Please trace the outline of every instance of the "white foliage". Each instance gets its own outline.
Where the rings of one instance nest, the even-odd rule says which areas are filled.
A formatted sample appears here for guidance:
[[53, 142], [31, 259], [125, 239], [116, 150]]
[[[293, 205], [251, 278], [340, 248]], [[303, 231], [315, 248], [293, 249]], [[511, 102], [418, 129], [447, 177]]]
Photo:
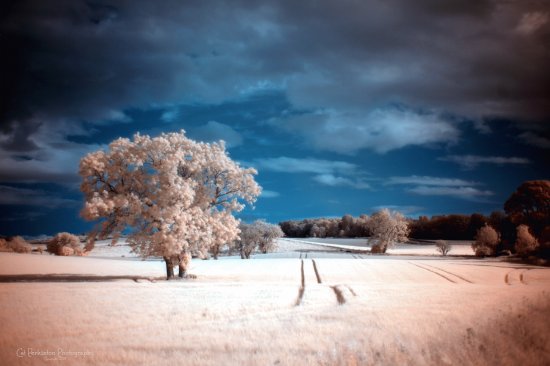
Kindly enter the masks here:
[[486, 224], [478, 230], [476, 235], [474, 243], [472, 244], [472, 248], [477, 256], [489, 256], [494, 255], [496, 251], [496, 247], [500, 240], [500, 236], [498, 232], [492, 227]]
[[130, 230], [128, 240], [134, 251], [143, 257], [154, 256], [172, 257], [192, 253], [205, 253], [211, 246], [231, 242], [239, 235], [238, 223], [231, 213], [243, 210], [245, 203], [252, 204], [261, 192], [261, 187], [253, 180], [257, 170], [242, 168], [226, 154], [224, 143], [201, 143], [188, 139], [183, 130], [179, 133], [167, 133], [154, 138], [136, 133], [132, 140], [121, 137], [110, 144], [108, 150], [90, 153], [81, 160], [80, 171], [83, 181], [81, 185], [86, 201], [81, 213], [86, 220], [100, 220], [95, 234], [90, 236], [88, 247], [92, 246], [96, 235], [103, 237], [114, 234], [114, 242], [123, 230]]
[[451, 243], [450, 245], [446, 240], [437, 240], [435, 243], [437, 251], [443, 255], [444, 256], [445, 256], [451, 251], [452, 247]]
[[526, 225], [519, 225], [517, 228], [517, 238], [515, 244], [515, 248], [518, 254], [522, 255], [526, 255], [532, 252], [538, 248], [539, 244], [537, 240], [529, 231], [529, 227]]
[[243, 223], [240, 224], [240, 238], [234, 242], [235, 248], [240, 252], [242, 259], [248, 259], [257, 247], [263, 254], [274, 250], [276, 245], [276, 239], [282, 237], [284, 234], [279, 226], [267, 223], [261, 220], [257, 220], [251, 224]]
[[380, 252], [384, 252], [389, 248], [390, 248], [397, 242], [405, 242], [408, 238], [409, 231], [408, 227], [408, 223], [402, 214], [398, 212], [391, 212], [387, 209], [382, 209], [371, 216], [367, 224], [371, 234], [369, 241], [374, 249], [375, 246]]

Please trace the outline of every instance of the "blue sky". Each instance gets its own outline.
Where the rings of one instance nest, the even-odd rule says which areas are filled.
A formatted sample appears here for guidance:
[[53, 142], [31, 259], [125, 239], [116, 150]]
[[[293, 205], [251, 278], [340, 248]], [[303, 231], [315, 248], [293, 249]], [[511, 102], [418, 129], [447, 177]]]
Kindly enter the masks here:
[[164, 1], [160, 4], [141, 1], [24, 1], [1, 4], [0, 32], [2, 39], [0, 123], [0, 234], [40, 235], [61, 231], [84, 232], [91, 226], [77, 216], [82, 203], [77, 172], [79, 159], [88, 152], [103, 148], [116, 137], [130, 137], [136, 132], [153, 135], [184, 129], [191, 138], [205, 141], [226, 140], [230, 157], [259, 170], [258, 181], [265, 190], [253, 209], [247, 209], [239, 216], [246, 221], [262, 218], [274, 223], [282, 220], [369, 213], [386, 206], [410, 216], [476, 212], [487, 213], [501, 209], [504, 201], [524, 180], [548, 179], [550, 136], [550, 81], [549, 62], [550, 8], [547, 2], [479, 1], [475, 2], [422, 0], [414, 3], [398, 1], [328, 1], [324, 2]]

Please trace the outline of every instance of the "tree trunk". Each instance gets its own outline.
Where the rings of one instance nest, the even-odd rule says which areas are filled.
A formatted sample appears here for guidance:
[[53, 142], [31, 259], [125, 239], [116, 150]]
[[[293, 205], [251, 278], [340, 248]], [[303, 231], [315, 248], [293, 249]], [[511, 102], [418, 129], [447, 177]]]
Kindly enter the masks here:
[[165, 265], [166, 263], [166, 268], [167, 280], [173, 279], [174, 277], [174, 267], [172, 261], [170, 257], [164, 257]]
[[219, 246], [215, 246], [211, 248], [211, 253], [213, 258], [216, 260], [218, 259], [218, 255], [220, 250]]
[[177, 258], [178, 262], [178, 278], [182, 278], [186, 277], [187, 269], [189, 264], [191, 260], [191, 255], [187, 253], [182, 253], [184, 254], [180, 254]]

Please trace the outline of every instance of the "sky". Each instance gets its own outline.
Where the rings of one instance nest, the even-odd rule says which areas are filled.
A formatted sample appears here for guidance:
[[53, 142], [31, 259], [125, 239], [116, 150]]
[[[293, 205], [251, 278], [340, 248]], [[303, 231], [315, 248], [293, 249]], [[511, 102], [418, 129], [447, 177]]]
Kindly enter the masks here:
[[78, 216], [84, 201], [79, 190], [78, 162], [89, 152], [107, 148], [110, 141], [138, 133], [152, 135], [184, 129], [189, 137], [203, 141], [225, 140], [231, 157], [243, 165], [256, 167], [263, 192], [253, 208], [246, 209], [238, 216], [246, 222], [261, 218], [273, 223], [291, 219], [369, 214], [386, 206], [412, 217], [456, 213], [489, 213], [502, 208], [505, 201], [524, 180], [550, 179], [550, 1], [511, 0], [441, 0], [237, 1], [139, 1], [20, 0], [0, 2], [0, 234], [34, 236], [65, 231], [82, 233], [92, 227]]

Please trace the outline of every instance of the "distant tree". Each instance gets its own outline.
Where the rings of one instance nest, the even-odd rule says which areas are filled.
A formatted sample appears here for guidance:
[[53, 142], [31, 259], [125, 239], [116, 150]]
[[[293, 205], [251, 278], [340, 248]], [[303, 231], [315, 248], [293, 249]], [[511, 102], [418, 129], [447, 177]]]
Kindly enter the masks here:
[[550, 181], [546, 180], [536, 180], [534, 181], [527, 181], [521, 184], [517, 189], [508, 199], [504, 205], [504, 209], [512, 222], [516, 225], [525, 224], [530, 228], [535, 236], [540, 238], [545, 227], [550, 226]]
[[273, 252], [277, 246], [277, 239], [283, 237], [284, 234], [278, 225], [269, 224], [261, 220], [258, 224], [260, 232], [261, 232], [260, 239], [258, 247], [261, 253], [265, 254], [269, 252]]
[[519, 225], [517, 228], [517, 233], [516, 238], [515, 249], [518, 254], [524, 256], [534, 252], [538, 248], [539, 244], [537, 240], [529, 231], [529, 227], [525, 225]]
[[226, 154], [224, 143], [198, 143], [181, 133], [167, 133], [155, 138], [137, 134], [131, 140], [124, 138], [117, 139], [110, 144], [107, 151], [96, 151], [85, 156], [80, 163], [81, 189], [85, 196], [85, 205], [81, 213], [85, 219], [100, 222], [89, 236], [87, 249], [92, 248], [96, 237], [102, 238], [113, 234], [113, 245], [124, 230], [128, 232], [128, 242], [134, 251], [143, 257], [160, 256], [165, 260], [167, 279], [174, 278], [173, 266], [178, 266], [180, 278], [185, 275], [190, 256], [195, 253], [206, 253], [212, 246], [224, 241], [233, 241], [239, 234], [238, 221], [233, 218], [232, 213], [242, 210], [245, 203], [253, 203], [262, 190], [254, 179], [255, 169], [243, 169]]
[[472, 244], [472, 248], [477, 256], [483, 257], [484, 256], [493, 256], [496, 252], [496, 248], [500, 240], [499, 234], [489, 225], [485, 224], [482, 228], [479, 229], [476, 235], [474, 243]]
[[407, 221], [401, 213], [397, 212], [391, 212], [387, 209], [384, 209], [372, 215], [369, 221], [369, 229], [372, 234], [368, 241], [371, 245], [371, 251], [374, 253], [384, 253], [393, 246], [395, 242], [403, 242], [407, 240], [409, 231]]
[[436, 247], [437, 251], [441, 253], [444, 257], [445, 256], [451, 251], [452, 247], [447, 241], [443, 240], [437, 240], [436, 243]]
[[[64, 256], [82, 253], [80, 241], [79, 237], [75, 235], [65, 232], [61, 232], [56, 235], [48, 241], [46, 249], [50, 254], [54, 254], [60, 256]], [[67, 249], [64, 248], [71, 248]]]
[[251, 254], [252, 254], [258, 245], [261, 235], [261, 233], [256, 224], [249, 224], [241, 222], [239, 226], [240, 230], [239, 238], [235, 242], [234, 246], [240, 253], [242, 259], [249, 259]]
[[354, 223], [354, 219], [351, 215], [347, 214], [341, 218], [339, 225], [340, 232], [339, 236], [344, 237], [351, 237], [352, 235], [352, 230]]
[[258, 220], [250, 224], [242, 223], [239, 225], [241, 231], [240, 238], [235, 241], [234, 246], [240, 253], [242, 259], [249, 259], [251, 254], [257, 249], [264, 254], [275, 250], [276, 246], [276, 240], [284, 235], [279, 226], [270, 224], [262, 220]]

